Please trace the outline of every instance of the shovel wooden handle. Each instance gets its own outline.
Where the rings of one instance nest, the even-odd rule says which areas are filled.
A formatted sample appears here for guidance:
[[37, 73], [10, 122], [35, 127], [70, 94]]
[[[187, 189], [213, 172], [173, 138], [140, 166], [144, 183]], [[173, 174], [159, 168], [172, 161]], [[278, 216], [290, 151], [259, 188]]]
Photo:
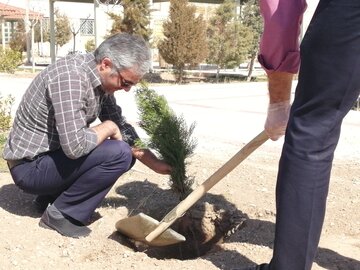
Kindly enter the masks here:
[[268, 137], [264, 131], [263, 131], [254, 138], [239, 151], [229, 160], [212, 175], [192, 192], [163, 218], [157, 227], [145, 237], [146, 242], [151, 242], [161, 234], [168, 228], [192, 206], [196, 202], [209, 190], [235, 168], [255, 150], [265, 142], [267, 141]]

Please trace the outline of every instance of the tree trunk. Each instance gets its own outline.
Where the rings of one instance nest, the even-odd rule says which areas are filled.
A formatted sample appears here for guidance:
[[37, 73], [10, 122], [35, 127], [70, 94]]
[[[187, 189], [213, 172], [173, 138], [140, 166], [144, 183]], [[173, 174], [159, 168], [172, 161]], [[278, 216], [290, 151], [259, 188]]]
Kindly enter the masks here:
[[76, 35], [77, 34], [73, 33], [73, 53], [75, 53], [76, 45]]
[[255, 60], [258, 52], [257, 50], [252, 54], [251, 59], [249, 65], [247, 78], [246, 79], [247, 82], [251, 81], [251, 79], [254, 67]]
[[178, 68], [177, 81], [180, 85], [181, 84], [183, 83], [184, 69], [184, 67], [180, 67]]
[[219, 82], [219, 78], [220, 68], [221, 67], [217, 66], [216, 79], [216, 83], [218, 83]]

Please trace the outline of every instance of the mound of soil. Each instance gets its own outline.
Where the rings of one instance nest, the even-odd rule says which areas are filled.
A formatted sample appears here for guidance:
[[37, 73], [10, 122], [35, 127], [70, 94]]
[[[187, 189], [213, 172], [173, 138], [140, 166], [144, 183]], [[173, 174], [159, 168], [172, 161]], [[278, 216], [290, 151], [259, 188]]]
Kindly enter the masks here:
[[224, 209], [207, 202], [203, 202], [196, 205], [192, 208], [182, 217], [177, 220], [173, 226], [174, 230], [186, 237], [186, 241], [166, 247], [151, 247], [145, 248], [142, 246], [137, 245], [136, 247], [137, 251], [142, 249], [149, 257], [153, 257], [158, 259], [173, 258], [182, 260], [193, 259], [204, 255], [218, 245], [222, 243], [226, 237], [238, 230], [246, 219], [246, 216], [240, 215], [236, 211], [229, 209]]

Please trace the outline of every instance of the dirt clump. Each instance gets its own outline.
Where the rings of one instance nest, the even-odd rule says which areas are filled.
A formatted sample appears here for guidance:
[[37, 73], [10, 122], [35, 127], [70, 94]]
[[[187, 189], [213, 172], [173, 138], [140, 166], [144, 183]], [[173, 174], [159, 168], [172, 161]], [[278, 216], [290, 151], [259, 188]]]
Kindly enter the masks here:
[[218, 246], [223, 243], [225, 238], [229, 236], [239, 229], [246, 219], [246, 215], [239, 215], [236, 210], [225, 209], [207, 202], [202, 202], [194, 206], [174, 223], [173, 228], [175, 230], [186, 238], [187, 241], [165, 247], [150, 247], [146, 248], [137, 246], [136, 248], [145, 252], [149, 257], [153, 257], [158, 259], [171, 258], [183, 260], [195, 259], [196, 258], [204, 255]]

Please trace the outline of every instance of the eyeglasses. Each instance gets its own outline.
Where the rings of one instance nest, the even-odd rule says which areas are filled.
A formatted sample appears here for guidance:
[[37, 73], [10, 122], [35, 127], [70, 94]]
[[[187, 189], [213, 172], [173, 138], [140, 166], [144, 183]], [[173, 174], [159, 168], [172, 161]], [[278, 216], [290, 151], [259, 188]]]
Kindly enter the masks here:
[[128, 88], [132, 87], [133, 86], [137, 84], [133, 82], [125, 79], [124, 78], [121, 74], [119, 70], [118, 73], [118, 74], [121, 87]]

